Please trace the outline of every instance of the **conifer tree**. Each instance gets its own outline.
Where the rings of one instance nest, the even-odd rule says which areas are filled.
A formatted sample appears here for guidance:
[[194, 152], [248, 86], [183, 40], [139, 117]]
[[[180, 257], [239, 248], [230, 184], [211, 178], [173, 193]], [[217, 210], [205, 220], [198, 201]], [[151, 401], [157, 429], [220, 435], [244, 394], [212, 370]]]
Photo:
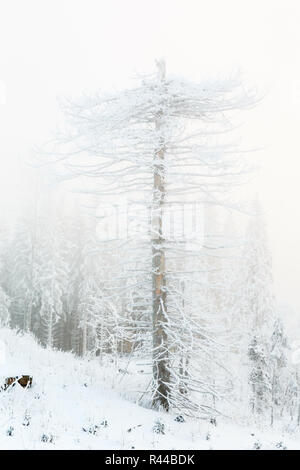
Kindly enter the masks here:
[[[206, 323], [206, 311], [201, 312], [203, 319], [202, 325], [197, 322], [193, 304], [187, 293], [175, 288], [176, 283], [188, 285], [200, 282], [198, 273], [205, 270], [202, 260], [201, 243], [199, 239], [190, 247], [180, 239], [171, 240], [166, 232], [165, 215], [168, 205], [176, 203], [182, 206], [187, 194], [195, 201], [226, 206], [225, 195], [246, 171], [242, 160], [227, 143], [217, 141], [219, 132], [228, 126], [227, 114], [247, 107], [253, 103], [253, 97], [247, 96], [241, 84], [237, 80], [214, 81], [196, 84], [180, 79], [166, 77], [165, 61], [157, 61], [157, 76], [145, 78], [139, 86], [113, 96], [97, 96], [85, 98], [78, 103], [68, 103], [64, 109], [67, 119], [66, 131], [61, 138], [68, 151], [63, 163], [68, 175], [89, 178], [91, 183], [89, 191], [99, 197], [99, 203], [107, 198], [113, 200], [118, 195], [127, 198], [129, 202], [138, 200], [148, 214], [141, 221], [147, 226], [143, 259], [139, 260], [136, 248], [136, 239], [127, 239], [127, 253], [124, 264], [122, 284], [131, 290], [133, 286], [132, 272], [127, 263], [142, 262], [142, 267], [137, 269], [143, 276], [143, 286], [148, 291], [146, 311], [152, 312], [148, 322], [152, 338], [152, 382], [151, 393], [153, 406], [165, 408], [180, 406], [191, 412], [207, 414], [212, 412], [207, 405], [195, 404], [193, 396], [196, 391], [204, 397], [214, 394], [215, 387], [199, 374], [199, 362], [211, 360], [210, 348], [215, 347], [210, 328]], [[124, 287], [110, 279], [107, 288], [111, 299], [114, 285], [116, 301]], [[186, 266], [182, 272], [172, 269], [174, 258], [186, 257]], [[189, 358], [189, 372], [182, 368], [182, 357]], [[183, 401], [180, 391], [183, 386], [191, 392]]]

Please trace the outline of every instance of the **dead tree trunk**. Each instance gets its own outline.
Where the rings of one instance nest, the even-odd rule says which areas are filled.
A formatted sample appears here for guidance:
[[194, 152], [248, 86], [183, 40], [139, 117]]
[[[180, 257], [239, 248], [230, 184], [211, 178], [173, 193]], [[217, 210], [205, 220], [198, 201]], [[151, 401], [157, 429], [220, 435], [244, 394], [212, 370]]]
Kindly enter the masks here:
[[[152, 216], [151, 224], [152, 226], [152, 278], [153, 300], [153, 310], [152, 315], [153, 325], [153, 376], [155, 384], [155, 390], [152, 404], [163, 407], [167, 412], [169, 408], [170, 379], [170, 375], [168, 345], [168, 337], [166, 328], [167, 324], [167, 308], [166, 275], [165, 242], [163, 231], [163, 212], [165, 197], [165, 162], [164, 164], [165, 150], [164, 139], [160, 135], [160, 145], [155, 154], [154, 159], [154, 176]], [[165, 68], [164, 63], [158, 63], [158, 69], [159, 77], [162, 82], [165, 80]], [[159, 112], [156, 122], [156, 129], [160, 134], [163, 118], [163, 113]]]

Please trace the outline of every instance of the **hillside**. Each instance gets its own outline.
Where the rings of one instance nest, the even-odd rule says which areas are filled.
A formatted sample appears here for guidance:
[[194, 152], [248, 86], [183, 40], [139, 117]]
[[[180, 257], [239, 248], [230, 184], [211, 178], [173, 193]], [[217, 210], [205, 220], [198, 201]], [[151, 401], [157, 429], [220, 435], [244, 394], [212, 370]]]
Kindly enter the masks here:
[[43, 349], [29, 335], [19, 335], [9, 329], [0, 329], [0, 381], [4, 382], [5, 377], [24, 374], [33, 375], [33, 387], [26, 390], [18, 385], [0, 393], [0, 449], [231, 449], [251, 449], [259, 447], [267, 449], [285, 447], [291, 449], [299, 447], [299, 435], [290, 434], [281, 430], [274, 431], [258, 430], [251, 427], [239, 427], [229, 422], [218, 422], [217, 427], [204, 421], [188, 420], [181, 422], [175, 421], [176, 415], [161, 413], [140, 406], [133, 401], [134, 394], [129, 393], [130, 373], [127, 379], [122, 381], [122, 374], [118, 373], [111, 367], [100, 367], [97, 360], [79, 359], [70, 354], [51, 350]]

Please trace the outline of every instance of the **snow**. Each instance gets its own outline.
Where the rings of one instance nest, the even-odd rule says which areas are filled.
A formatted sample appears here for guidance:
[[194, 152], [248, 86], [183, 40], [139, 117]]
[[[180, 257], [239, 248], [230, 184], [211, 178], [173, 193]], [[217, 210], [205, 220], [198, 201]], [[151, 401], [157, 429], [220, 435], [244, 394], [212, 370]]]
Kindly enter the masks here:
[[[176, 415], [145, 408], [135, 403], [132, 394], [130, 402], [126, 397], [130, 396], [128, 390], [131, 374], [127, 374], [125, 380], [120, 380], [122, 376], [114, 367], [100, 366], [98, 359], [78, 359], [70, 353], [41, 348], [30, 335], [18, 334], [11, 329], [0, 329], [0, 379], [2, 384], [6, 376], [23, 375], [33, 375], [33, 387], [25, 390], [18, 384], [14, 387], [0, 392], [0, 449], [113, 449], [252, 449], [258, 446], [265, 450], [286, 447], [293, 450], [299, 448], [299, 431], [292, 433], [292, 428], [272, 429], [262, 425], [258, 427], [248, 423], [238, 425], [224, 418], [219, 419], [216, 426], [208, 421], [185, 418], [184, 422], [175, 421]], [[156, 428], [163, 429], [163, 433], [155, 433]]]

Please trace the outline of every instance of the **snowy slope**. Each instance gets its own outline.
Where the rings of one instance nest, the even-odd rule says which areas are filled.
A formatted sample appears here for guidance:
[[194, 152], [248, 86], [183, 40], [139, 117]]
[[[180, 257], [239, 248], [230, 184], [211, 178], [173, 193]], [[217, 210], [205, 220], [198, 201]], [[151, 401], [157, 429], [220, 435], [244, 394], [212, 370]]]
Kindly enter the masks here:
[[[299, 435], [279, 431], [258, 430], [248, 426], [238, 426], [228, 422], [219, 423], [215, 426], [204, 421], [188, 420], [182, 423], [174, 420], [175, 415], [169, 415], [144, 408], [124, 398], [129, 393], [123, 389], [124, 382], [115, 379], [116, 373], [111, 369], [100, 367], [96, 360], [84, 360], [75, 358], [72, 354], [43, 349], [30, 336], [24, 335], [20, 336], [8, 329], [0, 329], [0, 377], [1, 383], [8, 376], [27, 374], [33, 375], [33, 388], [25, 390], [18, 385], [0, 393], [0, 449], [227, 449], [250, 449], [261, 446], [266, 449], [278, 447], [280, 442], [289, 449], [300, 447]], [[164, 433], [157, 433], [157, 420], [162, 424]]]

